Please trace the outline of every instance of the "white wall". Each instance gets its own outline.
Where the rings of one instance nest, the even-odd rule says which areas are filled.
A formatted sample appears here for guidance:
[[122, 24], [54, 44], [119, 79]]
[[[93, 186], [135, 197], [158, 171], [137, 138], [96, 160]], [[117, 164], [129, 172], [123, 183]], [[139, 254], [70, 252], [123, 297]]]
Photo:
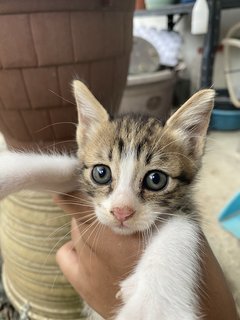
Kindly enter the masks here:
[[[198, 49], [203, 47], [203, 41], [204, 37], [201, 35], [193, 36], [190, 32], [191, 20], [191, 16], [185, 16], [179, 23], [176, 27], [175, 30], [180, 32], [183, 37], [184, 43], [182, 50], [182, 55], [187, 65], [187, 72], [190, 77], [192, 85], [192, 90], [194, 91], [198, 88], [199, 84], [201, 63], [202, 55], [198, 51]], [[240, 9], [222, 10], [221, 24], [220, 37], [220, 41], [224, 38], [229, 28], [238, 22], [240, 22]], [[223, 56], [223, 52], [217, 52], [215, 61], [213, 83], [216, 88], [222, 88], [226, 87], [224, 75]], [[163, 29], [167, 28], [167, 17], [134, 17], [134, 25], [155, 26], [159, 27], [159, 26]], [[238, 64], [238, 68], [240, 68], [240, 49], [239, 52], [236, 51], [234, 59]], [[240, 72], [239, 74], [239, 83], [240, 81]]]

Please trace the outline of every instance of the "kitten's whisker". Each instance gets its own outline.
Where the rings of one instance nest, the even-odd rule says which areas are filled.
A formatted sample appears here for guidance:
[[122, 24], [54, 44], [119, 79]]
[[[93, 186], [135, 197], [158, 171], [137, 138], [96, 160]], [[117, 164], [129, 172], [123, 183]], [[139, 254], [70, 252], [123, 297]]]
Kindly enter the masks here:
[[148, 237], [149, 227], [145, 230], [146, 240], [146, 244], [145, 242], [146, 247], [147, 247], [149, 239]]
[[[96, 244], [97, 246], [97, 242], [100, 241], [100, 234], [105, 228], [105, 224], [104, 226], [101, 222], [99, 225], [99, 230], [98, 235], [96, 240]], [[94, 243], [93, 245], [93, 250], [94, 248]], [[97, 251], [97, 247], [96, 245], [96, 249]]]
[[[48, 189], [47, 191], [61, 195], [76, 199], [78, 200], [87, 201], [87, 200], [86, 198], [82, 198], [79, 196], [75, 196], [71, 194], [59, 191], [53, 190]], [[90, 200], [89, 201], [90, 203]]]
[[90, 210], [87, 211], [78, 211], [71, 213], [65, 213], [60, 215], [54, 216], [56, 217], [49, 218], [48, 217], [47, 222], [51, 222], [57, 219], [59, 219], [64, 217], [68, 217], [68, 215], [71, 219], [71, 217], [79, 214], [84, 214], [84, 216], [85, 217], [88, 215], [85, 215], [85, 213], [94, 213], [94, 211]]
[[[87, 238], [85, 242], [85, 245], [90, 239], [91, 241], [91, 238], [95, 231], [98, 227], [100, 223], [97, 219], [96, 222], [96, 223], [93, 228], [90, 232], [90, 233]], [[90, 262], [91, 260], [91, 253], [93, 250], [92, 244], [90, 247], [91, 251], [90, 252]]]
[[94, 207], [93, 203], [90, 201], [82, 199], [79, 199], [78, 201], [74, 199], [68, 199], [70, 200], [65, 199], [67, 200], [58, 200], [59, 203], [64, 204], [72, 203], [73, 204], [83, 205], [85, 204], [89, 206]]
[[138, 233], [138, 247], [137, 256], [140, 256], [140, 252], [141, 254], [145, 248], [145, 246], [143, 242], [142, 243], [143, 239], [141, 233]]
[[[71, 234], [72, 230], [75, 230], [79, 227], [77, 226], [73, 228], [70, 228], [70, 231], [68, 232], [67, 233], [65, 236], [61, 237], [50, 251], [47, 256], [43, 265], [43, 266], [45, 265], [48, 258], [56, 248], [61, 241], [62, 241]], [[92, 225], [87, 226], [89, 227]]]
[[71, 222], [72, 221], [67, 221], [69, 222], [65, 223], [58, 228], [52, 232], [47, 236], [48, 239], [52, 239], [56, 238], [52, 236], [56, 234], [69, 225], [70, 228]]
[[45, 259], [44, 264], [43, 262], [43, 267], [45, 266], [49, 257], [57, 247], [61, 241], [62, 241], [68, 237], [69, 237], [71, 233], [71, 229], [70, 231], [66, 233], [63, 237], [60, 238], [57, 242], [52, 248], [49, 252]]
[[49, 91], [58, 97], [62, 100], [71, 104], [75, 106], [77, 105], [73, 102], [61, 96], [57, 93], [50, 89], [48, 89]]
[[58, 272], [57, 272], [54, 278], [51, 288], [52, 291], [54, 287], [57, 279], [58, 277], [61, 273], [61, 271], [60, 271]]
[[[73, 244], [76, 245], [82, 238], [84, 242], [84, 243], [81, 249], [82, 251], [86, 245], [88, 240], [89, 240], [89, 235], [87, 239], [83, 239], [83, 236], [92, 228], [96, 229], [95, 228], [95, 226], [98, 225], [99, 221], [96, 219], [89, 225], [88, 225], [80, 235], [80, 236], [76, 243]], [[91, 230], [90, 232], [90, 236], [92, 234]]]
[[147, 243], [148, 245], [152, 236], [152, 226], [151, 225], [147, 228], [146, 232], [147, 230]]
[[100, 231], [99, 231], [101, 227], [101, 225], [99, 221], [98, 222], [95, 227], [92, 231], [91, 235], [90, 236], [95, 233], [91, 247], [90, 256], [90, 267], [92, 264], [92, 255], [94, 251], [95, 253], [94, 249], [94, 246], [95, 240], [97, 236]]
[[49, 145], [43, 146], [42, 149], [46, 149], [54, 147], [61, 144], [73, 142], [76, 144], [76, 140], [74, 139], [69, 139], [67, 140], [66, 140], [55, 142]]
[[[77, 241], [74, 242], [72, 248], [69, 248], [67, 252], [69, 252], [69, 251], [74, 249], [81, 239], [83, 239], [83, 235], [94, 225], [96, 221], [92, 221], [94, 222], [92, 223], [85, 228], [83, 233], [80, 233], [80, 235]], [[75, 227], [70, 230], [70, 233], [75, 230], [78, 229], [78, 226]], [[84, 246], [85, 244], [85, 240], [83, 240], [84, 242]]]
[[88, 217], [88, 219], [87, 220], [83, 220], [82, 217], [75, 220], [78, 222], [82, 224], [86, 224], [87, 225], [89, 221], [91, 221], [97, 218], [96, 217], [95, 215], [93, 216]]
[[57, 122], [50, 124], [41, 128], [41, 129], [35, 131], [35, 133], [38, 133], [46, 129], [55, 125], [66, 124], [71, 124], [75, 126], [76, 127], [77, 127], [77, 123], [71, 122]]
[[93, 206], [88, 203], [81, 203], [80, 201], [78, 202], [70, 202], [70, 200], [68, 201], [58, 201], [59, 204], [66, 205], [71, 205], [83, 207], [87, 207], [91, 208], [92, 207], [93, 209]]
[[[84, 235], [98, 222], [97, 218], [95, 218], [91, 224], [87, 225], [85, 229], [80, 233], [81, 238], [83, 238]], [[84, 244], [86, 242], [84, 238]]]
[[[67, 222], [49, 234], [47, 238], [54, 239], [52, 238], [56, 238], [52, 236], [59, 232], [63, 229], [68, 225], [70, 226], [71, 224], [71, 220]], [[95, 214], [94, 213], [90, 213], [92, 214], [84, 215], [84, 217], [79, 217], [79, 218], [75, 220], [79, 222], [87, 223], [90, 219], [85, 220], [85, 219], [90, 217], [91, 219], [95, 218]]]
[[77, 207], [82, 207], [87, 208], [83, 211], [89, 210], [88, 211], [94, 210], [94, 208], [92, 204], [85, 202], [87, 203], [82, 202], [79, 200], [80, 201], [75, 201], [71, 200], [65, 201], [58, 200], [57, 203], [57, 204], [62, 205], [71, 205]]
[[157, 219], [159, 217], [163, 218], [167, 219], [165, 218], [174, 217], [178, 217], [183, 214], [182, 213], [182, 212], [177, 213], [173, 213], [163, 212], [165, 213], [160, 212], [157, 210], [152, 212], [157, 215]]
[[147, 240], [146, 242], [146, 240], [145, 229], [142, 233], [144, 243], [144, 247], [146, 247]]

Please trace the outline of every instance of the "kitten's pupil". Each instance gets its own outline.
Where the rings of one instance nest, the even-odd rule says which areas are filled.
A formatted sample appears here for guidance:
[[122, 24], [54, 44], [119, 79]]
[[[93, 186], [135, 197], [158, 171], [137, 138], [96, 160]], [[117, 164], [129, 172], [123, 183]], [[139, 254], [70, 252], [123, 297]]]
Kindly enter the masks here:
[[109, 167], [105, 165], [95, 165], [92, 171], [92, 177], [95, 182], [99, 184], [108, 184], [111, 180], [111, 171]]
[[153, 183], [157, 185], [157, 183], [158, 185], [160, 181], [160, 177], [158, 173], [152, 173], [150, 176], [151, 179]]
[[143, 187], [149, 190], [156, 191], [158, 191], [162, 189], [166, 186], [168, 179], [166, 174], [160, 171], [149, 171], [145, 176], [143, 182]]

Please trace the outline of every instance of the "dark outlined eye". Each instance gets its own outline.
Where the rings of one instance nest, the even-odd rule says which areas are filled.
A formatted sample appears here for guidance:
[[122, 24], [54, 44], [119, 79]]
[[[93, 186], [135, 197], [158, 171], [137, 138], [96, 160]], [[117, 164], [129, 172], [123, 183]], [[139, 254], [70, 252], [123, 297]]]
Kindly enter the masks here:
[[111, 182], [112, 177], [110, 168], [108, 166], [104, 165], [95, 165], [92, 171], [92, 178], [96, 183], [101, 184], [109, 184], [107, 183]]
[[168, 177], [166, 174], [162, 172], [157, 170], [152, 170], [154, 171], [149, 171], [145, 176], [143, 182], [143, 187], [149, 190], [153, 191], [157, 191], [161, 190], [166, 186], [168, 181]]

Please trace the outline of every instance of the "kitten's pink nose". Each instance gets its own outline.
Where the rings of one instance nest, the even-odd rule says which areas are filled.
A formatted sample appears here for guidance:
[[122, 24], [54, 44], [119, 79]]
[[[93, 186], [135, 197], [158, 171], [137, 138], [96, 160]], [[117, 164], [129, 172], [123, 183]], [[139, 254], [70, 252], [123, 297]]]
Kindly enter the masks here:
[[114, 207], [111, 212], [115, 216], [118, 221], [123, 222], [130, 218], [134, 213], [135, 212], [132, 208], [128, 206], [123, 206], [125, 207]]

